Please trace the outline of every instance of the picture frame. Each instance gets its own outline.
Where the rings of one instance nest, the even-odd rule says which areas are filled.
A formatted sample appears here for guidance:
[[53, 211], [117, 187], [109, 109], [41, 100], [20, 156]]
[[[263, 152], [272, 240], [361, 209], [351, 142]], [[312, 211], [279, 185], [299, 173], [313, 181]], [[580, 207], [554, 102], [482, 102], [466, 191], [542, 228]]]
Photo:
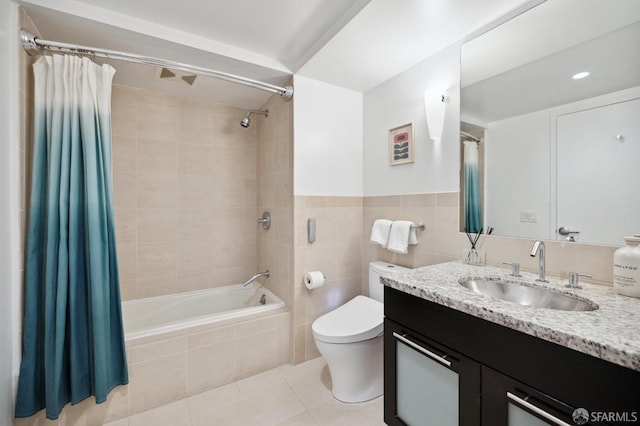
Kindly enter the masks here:
[[415, 161], [414, 148], [414, 142], [413, 123], [408, 123], [389, 130], [389, 165], [391, 166], [412, 163]]

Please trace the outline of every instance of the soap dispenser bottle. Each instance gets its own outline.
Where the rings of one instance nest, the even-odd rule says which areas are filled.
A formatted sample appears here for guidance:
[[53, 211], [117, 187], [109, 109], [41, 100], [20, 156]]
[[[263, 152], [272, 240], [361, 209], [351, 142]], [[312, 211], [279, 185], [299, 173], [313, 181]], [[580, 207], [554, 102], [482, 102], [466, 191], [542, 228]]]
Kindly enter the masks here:
[[613, 285], [615, 290], [619, 293], [628, 296], [640, 298], [640, 235], [637, 234], [632, 237], [624, 237], [625, 245], [614, 252], [613, 271]]

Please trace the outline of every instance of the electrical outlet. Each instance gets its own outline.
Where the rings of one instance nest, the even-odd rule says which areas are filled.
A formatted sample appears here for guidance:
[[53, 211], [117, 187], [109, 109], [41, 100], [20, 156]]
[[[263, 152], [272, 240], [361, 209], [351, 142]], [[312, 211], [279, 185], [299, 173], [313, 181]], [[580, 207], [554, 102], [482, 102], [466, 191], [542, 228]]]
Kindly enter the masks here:
[[537, 213], [535, 212], [525, 211], [521, 211], [520, 214], [520, 222], [531, 223], [536, 223], [537, 221]]

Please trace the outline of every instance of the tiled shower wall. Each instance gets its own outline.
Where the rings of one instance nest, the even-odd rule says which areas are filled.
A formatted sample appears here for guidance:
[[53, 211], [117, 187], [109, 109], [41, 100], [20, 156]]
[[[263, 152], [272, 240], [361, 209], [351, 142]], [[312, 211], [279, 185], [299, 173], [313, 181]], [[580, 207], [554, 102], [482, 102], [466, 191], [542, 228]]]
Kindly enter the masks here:
[[139, 89], [114, 85], [112, 103], [114, 194], [117, 240], [123, 300], [148, 297], [240, 283], [256, 272], [257, 264], [257, 237], [255, 220], [257, 212], [257, 183], [256, 168], [257, 152], [255, 127], [244, 129], [239, 124], [246, 111], [187, 98]]
[[[293, 150], [293, 102], [284, 100], [274, 94], [260, 109], [269, 111], [268, 117], [253, 114], [251, 127], [245, 130], [257, 128], [257, 202], [258, 208], [255, 214], [250, 220], [249, 228], [258, 234], [258, 257], [257, 268], [252, 273], [270, 270], [269, 279], [261, 278], [260, 282], [282, 299], [290, 312], [293, 299], [292, 276], [294, 248], [293, 243]], [[265, 230], [256, 222], [263, 212], [269, 212], [272, 219], [270, 230]], [[292, 330], [290, 326], [285, 337], [287, 346], [290, 342]], [[286, 362], [291, 362], [291, 350], [286, 356]]]

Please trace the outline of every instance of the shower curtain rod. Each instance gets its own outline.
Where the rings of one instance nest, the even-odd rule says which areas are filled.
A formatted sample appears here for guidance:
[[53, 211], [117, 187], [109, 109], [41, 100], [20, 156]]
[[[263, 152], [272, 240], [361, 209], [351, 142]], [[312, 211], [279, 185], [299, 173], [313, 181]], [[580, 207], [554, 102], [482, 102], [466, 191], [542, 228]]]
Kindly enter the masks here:
[[124, 61], [168, 68], [180, 71], [194, 73], [198, 75], [211, 77], [234, 83], [243, 85], [266, 91], [280, 95], [283, 99], [288, 100], [292, 99], [293, 95], [293, 87], [289, 85], [282, 87], [264, 82], [210, 69], [162, 59], [140, 55], [123, 52], [65, 43], [41, 39], [34, 34], [24, 29], [21, 29], [20, 36], [23, 48], [28, 52], [36, 50], [40, 51], [44, 50], [79, 54]]
[[461, 135], [470, 139], [472, 139], [470, 140], [477, 143], [481, 143], [484, 141], [468, 133], [461, 130], [460, 132], [460, 136]]

